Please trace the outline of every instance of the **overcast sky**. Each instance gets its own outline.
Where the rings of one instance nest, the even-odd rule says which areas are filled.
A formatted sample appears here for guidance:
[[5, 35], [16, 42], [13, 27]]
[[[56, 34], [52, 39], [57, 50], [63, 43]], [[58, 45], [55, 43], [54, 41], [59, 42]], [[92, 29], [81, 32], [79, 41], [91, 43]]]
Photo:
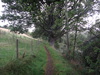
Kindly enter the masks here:
[[[94, 24], [96, 19], [100, 19], [100, 14], [98, 15], [99, 14], [94, 14], [96, 15], [86, 18], [87, 22], [88, 20], [88, 25], [86, 25], [87, 27], [91, 25], [92, 24]], [[2, 11], [5, 9], [2, 7], [3, 3], [1, 1], [1, 0], [0, 1], [0, 16], [2, 15]], [[2, 26], [8, 24], [8, 22], [6, 21], [2, 22], [1, 20], [0, 22], [0, 26]]]
[[[3, 3], [1, 1], [1, 0], [0, 1], [0, 16], [2, 15], [2, 11], [5, 9], [2, 7]], [[3, 22], [0, 20], [0, 26], [2, 26], [8, 24], [8, 22], [7, 21]]]

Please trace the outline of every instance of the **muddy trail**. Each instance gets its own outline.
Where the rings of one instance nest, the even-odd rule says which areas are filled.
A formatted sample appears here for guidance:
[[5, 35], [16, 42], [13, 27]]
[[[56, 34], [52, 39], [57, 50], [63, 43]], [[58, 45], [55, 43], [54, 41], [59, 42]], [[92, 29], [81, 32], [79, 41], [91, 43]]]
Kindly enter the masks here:
[[49, 51], [45, 45], [44, 49], [45, 48], [47, 55], [47, 62], [45, 71], [45, 75], [54, 75], [54, 69], [53, 60]]

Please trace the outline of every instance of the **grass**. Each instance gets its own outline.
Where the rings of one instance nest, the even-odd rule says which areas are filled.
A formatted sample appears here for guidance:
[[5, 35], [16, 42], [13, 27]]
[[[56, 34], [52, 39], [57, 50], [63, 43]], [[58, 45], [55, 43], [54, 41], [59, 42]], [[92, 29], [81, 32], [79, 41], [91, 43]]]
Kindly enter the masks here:
[[[34, 75], [32, 74], [37, 75], [44, 75], [46, 62], [47, 58], [46, 57], [46, 52], [45, 52], [43, 43], [42, 43], [39, 41], [34, 40], [32, 39], [19, 37], [15, 35], [9, 34], [11, 35], [7, 35], [10, 33], [6, 33], [2, 32], [1, 34], [0, 32], [0, 75]], [[16, 59], [16, 37], [19, 41], [19, 59]], [[22, 56], [25, 51], [25, 58], [22, 58]]]
[[[45, 52], [44, 46], [48, 46], [47, 47], [50, 51], [51, 54], [53, 58], [55, 69], [55, 74], [53, 75], [79, 75], [77, 71], [74, 70], [76, 69], [73, 69], [69, 63], [65, 60], [63, 58], [60, 54], [60, 53], [55, 50], [51, 47], [50, 48], [49, 44], [43, 41], [37, 41], [32, 39], [26, 38], [16, 37], [17, 36], [13, 37], [11, 36], [13, 35], [8, 35], [7, 33], [5, 34], [1, 33], [3, 34], [0, 34], [0, 75], [45, 75], [45, 70], [47, 59], [46, 50]], [[20, 39], [19, 40], [19, 59], [16, 59], [16, 47], [15, 42], [16, 38]], [[25, 58], [22, 58], [22, 56], [25, 51]]]
[[69, 62], [63, 58], [61, 54], [51, 47], [50, 47], [48, 43], [48, 45], [46, 44], [51, 53], [51, 55], [52, 55], [55, 67], [55, 75], [80, 75], [79, 72], [78, 72], [73, 68], [71, 64], [69, 64]]
[[[10, 61], [16, 58], [16, 37], [13, 37], [13, 36], [8, 34], [8, 33], [2, 33], [0, 34], [0, 67], [1, 67], [6, 64]], [[31, 44], [30, 43], [31, 42], [31, 39], [26, 39], [26, 38], [18, 38], [19, 39], [19, 57], [22, 57], [23, 54], [25, 52], [27, 55], [30, 55], [32, 52], [31, 52]], [[14, 35], [15, 36], [15, 35]]]

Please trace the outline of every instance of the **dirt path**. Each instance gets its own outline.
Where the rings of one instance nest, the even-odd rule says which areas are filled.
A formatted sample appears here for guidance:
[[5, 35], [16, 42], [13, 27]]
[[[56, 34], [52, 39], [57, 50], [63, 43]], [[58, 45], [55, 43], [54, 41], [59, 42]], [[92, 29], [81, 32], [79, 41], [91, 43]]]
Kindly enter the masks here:
[[50, 53], [46, 46], [44, 47], [47, 53], [47, 62], [46, 66], [45, 75], [54, 75], [54, 70], [53, 61]]

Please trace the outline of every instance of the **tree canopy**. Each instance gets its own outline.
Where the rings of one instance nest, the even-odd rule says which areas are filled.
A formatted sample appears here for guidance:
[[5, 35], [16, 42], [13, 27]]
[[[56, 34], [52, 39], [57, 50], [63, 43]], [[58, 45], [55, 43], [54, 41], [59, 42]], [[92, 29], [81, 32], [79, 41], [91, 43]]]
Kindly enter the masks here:
[[[78, 24], [78, 26], [79, 26], [83, 25], [83, 21], [82, 20], [84, 15], [86, 15], [86, 13], [91, 11], [92, 9], [92, 5], [94, 4], [95, 0], [3, 0], [1, 1], [7, 4], [4, 6], [6, 10], [5, 9], [5, 14], [0, 18], [9, 20], [14, 27], [20, 27], [22, 29], [25, 27], [31, 26], [33, 23], [35, 27], [35, 32], [33, 34], [34, 37], [46, 37], [46, 39], [50, 40], [48, 41], [52, 43], [63, 36], [63, 35], [67, 33], [68, 35], [67, 30], [69, 30], [69, 31], [74, 29], [75, 28], [75, 24], [79, 23]], [[66, 12], [68, 16], [66, 18]]]

